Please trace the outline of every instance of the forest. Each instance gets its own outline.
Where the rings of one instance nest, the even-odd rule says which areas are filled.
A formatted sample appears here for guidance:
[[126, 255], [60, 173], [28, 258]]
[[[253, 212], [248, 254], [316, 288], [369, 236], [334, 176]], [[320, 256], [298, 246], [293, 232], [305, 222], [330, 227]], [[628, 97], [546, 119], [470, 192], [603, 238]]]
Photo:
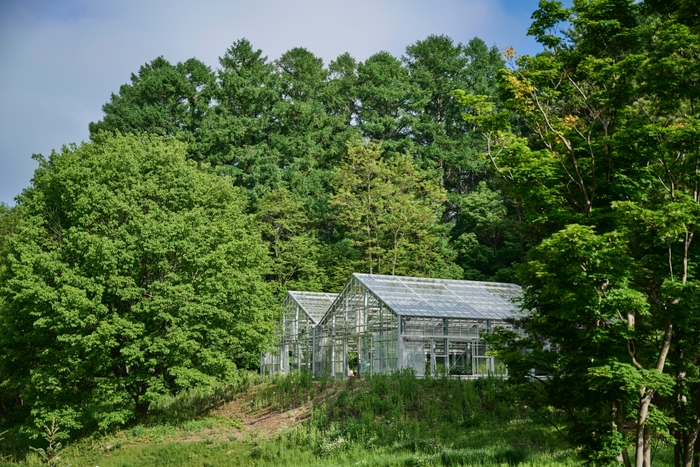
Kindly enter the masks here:
[[104, 118], [89, 125], [90, 141], [39, 157], [34, 177], [12, 208], [0, 204], [0, 423], [14, 439], [37, 439], [45, 428], [59, 423], [64, 441], [114, 431], [148, 419], [162, 397], [240, 382], [244, 371], [257, 369], [259, 355], [272, 341], [280, 302], [287, 290], [338, 292], [353, 272], [519, 283], [523, 287], [526, 337], [500, 329], [487, 337], [493, 354], [509, 366], [508, 397], [528, 407], [542, 426], [552, 426], [583, 463], [651, 467], [655, 448], [669, 448], [673, 466], [700, 466], [700, 252], [693, 234], [700, 217], [700, 6], [696, 0], [575, 0], [570, 8], [554, 0], [541, 0], [529, 31], [543, 47], [535, 57], [490, 47], [477, 37], [464, 44], [436, 34], [407, 46], [401, 58], [381, 51], [360, 62], [346, 53], [327, 63], [305, 48], [293, 48], [274, 60], [243, 38], [232, 43], [214, 70], [195, 58], [175, 64], [160, 56], [145, 64], [103, 105]]

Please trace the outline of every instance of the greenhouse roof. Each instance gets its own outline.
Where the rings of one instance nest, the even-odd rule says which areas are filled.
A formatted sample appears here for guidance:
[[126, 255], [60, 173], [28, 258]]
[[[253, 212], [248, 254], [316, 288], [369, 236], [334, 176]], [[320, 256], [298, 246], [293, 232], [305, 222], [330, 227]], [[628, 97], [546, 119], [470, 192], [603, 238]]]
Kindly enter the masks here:
[[429, 317], [491, 319], [502, 319], [516, 316], [519, 312], [518, 304], [514, 303], [521, 295], [522, 289], [514, 284], [456, 280], [361, 274], [354, 274], [354, 277], [371, 291], [387, 306], [398, 315]]
[[289, 291], [288, 294], [291, 299], [304, 310], [305, 313], [316, 323], [318, 323], [334, 301], [338, 294], [332, 293], [307, 292], [295, 291]]

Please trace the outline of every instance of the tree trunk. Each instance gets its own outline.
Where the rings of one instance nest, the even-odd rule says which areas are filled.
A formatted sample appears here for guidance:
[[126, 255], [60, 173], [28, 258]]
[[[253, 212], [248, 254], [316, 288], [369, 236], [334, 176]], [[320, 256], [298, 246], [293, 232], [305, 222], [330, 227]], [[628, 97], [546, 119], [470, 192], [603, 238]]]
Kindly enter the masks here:
[[147, 417], [149, 410], [150, 406], [150, 402], [137, 402], [136, 405], [136, 413], [138, 414], [138, 418], [140, 419], [144, 419]]
[[694, 459], [697, 466], [697, 459], [695, 457], [696, 447], [697, 443], [698, 445], [700, 430], [700, 423], [696, 423], [695, 428], [687, 432], [682, 436], [683, 442], [683, 467], [693, 467]]
[[644, 431], [644, 467], [651, 467], [651, 444], [650, 437], [651, 431], [649, 427], [645, 424]]
[[[624, 415], [623, 408], [621, 401], [615, 401], [613, 406], [614, 416], [614, 421], [615, 429], [624, 436], [624, 425], [625, 419]], [[631, 463], [628, 451], [625, 449], [623, 449], [620, 454], [620, 461], [622, 461], [625, 467], [631, 467]]]
[[648, 416], [648, 411], [654, 392], [653, 390], [648, 389], [645, 387], [640, 392], [640, 407], [637, 420], [636, 433], [636, 438], [635, 467], [650, 467], [645, 464], [645, 452], [647, 433], [648, 428], [647, 428], [646, 423]]

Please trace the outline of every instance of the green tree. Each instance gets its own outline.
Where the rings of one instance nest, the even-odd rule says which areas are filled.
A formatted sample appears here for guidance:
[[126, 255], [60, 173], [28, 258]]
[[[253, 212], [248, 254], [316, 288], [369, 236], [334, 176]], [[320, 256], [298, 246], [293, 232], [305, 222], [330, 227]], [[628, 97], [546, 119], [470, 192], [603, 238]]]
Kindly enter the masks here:
[[14, 231], [20, 219], [19, 209], [16, 207], [11, 208], [0, 201], [0, 252], [2, 252], [7, 239]]
[[357, 116], [358, 126], [364, 136], [372, 140], [381, 141], [387, 154], [411, 152], [413, 143], [410, 137], [416, 122], [416, 117], [422, 110], [427, 98], [415, 83], [411, 82], [408, 71], [399, 60], [387, 52], [383, 51], [373, 55], [358, 66], [357, 94], [361, 104]]
[[[670, 7], [623, 0], [602, 0], [576, 3], [568, 10], [558, 2], [542, 1], [530, 31], [546, 48], [536, 57], [508, 55], [514, 61], [500, 76], [502, 102], [526, 124], [526, 137], [508, 131], [509, 115], [497, 112], [487, 97], [460, 95], [471, 111], [464, 117], [481, 128], [488, 142], [487, 154], [522, 207], [533, 243], [539, 243], [519, 275], [525, 286], [524, 305], [532, 314], [524, 323], [531, 337], [521, 339], [503, 332], [494, 339], [499, 355], [513, 366], [512, 379], [526, 381], [532, 367], [549, 373], [555, 379], [541, 384], [546, 401], [566, 414], [568, 433], [589, 460], [603, 464], [619, 458], [627, 465], [650, 466], [653, 437], [676, 437], [676, 465], [693, 466], [700, 426], [697, 341], [700, 337], [696, 308], [698, 247], [692, 242], [700, 214], [698, 191], [698, 116], [696, 103], [699, 96], [698, 31], [679, 20], [684, 1]], [[556, 29], [565, 20], [572, 27], [562, 33]], [[634, 446], [634, 457], [626, 453], [629, 442]]]
[[458, 277], [461, 271], [451, 263], [452, 255], [444, 243], [443, 230], [439, 222], [439, 212], [446, 195], [436, 182], [426, 179], [407, 155], [396, 155], [387, 161], [383, 161], [381, 143], [349, 143], [347, 157], [335, 171], [336, 193], [331, 200], [337, 221], [342, 227], [351, 246], [360, 254], [354, 269], [374, 273], [441, 277]]
[[474, 94], [496, 96], [495, 75], [503, 66], [503, 60], [495, 47], [489, 49], [482, 40], [475, 38], [466, 45], [456, 44], [448, 36], [431, 36], [408, 47], [404, 59], [412, 82], [418, 86], [426, 97], [425, 104], [413, 127], [413, 137], [418, 146], [417, 150], [419, 159], [426, 170], [439, 170], [443, 185], [448, 192], [451, 202], [446, 210], [445, 219], [452, 219], [459, 216], [459, 199], [480, 181], [490, 178], [489, 164], [478, 156], [483, 151], [484, 143], [482, 135], [465, 123], [461, 116], [462, 108], [458, 100], [453, 97], [453, 91], [458, 88]]
[[4, 386], [18, 391], [29, 412], [27, 426], [39, 428], [53, 419], [69, 433], [96, 428], [106, 429], [147, 414], [151, 403], [159, 395], [237, 378], [237, 368], [254, 367], [260, 351], [270, 337], [274, 315], [268, 301], [269, 291], [262, 277], [269, 272], [269, 260], [253, 218], [244, 213], [246, 198], [224, 178], [208, 174], [186, 159], [186, 145], [169, 138], [145, 135], [115, 136], [101, 134], [92, 143], [69, 147], [40, 160], [31, 185], [17, 200], [23, 214], [21, 223], [9, 239], [0, 265], [0, 370]]
[[460, 221], [452, 231], [457, 237], [456, 243], [460, 251], [460, 263], [465, 270], [465, 278], [476, 280], [485, 280], [491, 278], [504, 282], [508, 282], [514, 280], [514, 272], [510, 264], [522, 260], [522, 247], [517, 228], [517, 221], [510, 216], [507, 204], [499, 191], [490, 189], [483, 180], [471, 192], [460, 199]]
[[336, 97], [332, 94], [340, 89], [336, 86], [329, 86], [329, 72], [323, 65], [323, 60], [303, 48], [293, 48], [281, 56], [276, 63], [282, 90], [273, 109], [275, 124], [272, 128], [272, 144], [276, 152], [286, 186], [297, 195], [313, 224], [322, 226], [327, 220], [328, 204], [332, 171], [344, 153], [345, 141], [356, 132], [346, 124], [347, 116], [330, 106]]
[[[7, 379], [0, 364], [0, 425], [5, 426], [10, 426], [22, 422], [15, 419], [14, 416], [21, 404], [21, 400], [17, 391], [3, 383]], [[16, 230], [19, 224], [21, 218], [18, 206], [10, 207], [0, 201], [0, 268], [1, 270], [2, 258], [9, 238]], [[3, 307], [1, 296], [0, 298], [0, 314]]]
[[329, 81], [327, 90], [324, 97], [327, 109], [330, 114], [341, 116], [346, 126], [351, 126], [357, 115], [359, 104], [357, 93], [358, 72], [357, 71], [358, 64], [354, 58], [348, 53], [343, 53], [335, 60], [330, 62], [328, 69], [329, 73]]
[[[517, 222], [511, 222], [518, 214], [511, 204], [501, 202], [499, 206], [506, 209], [503, 216], [509, 220], [500, 226], [508, 231], [498, 235], [497, 244], [485, 243], [487, 236], [475, 233], [476, 225], [470, 210], [482, 212], [491, 208], [478, 205], [478, 201], [491, 202], [486, 192], [494, 188], [493, 171], [487, 159], [481, 156], [487, 143], [484, 136], [460, 116], [463, 110], [459, 99], [453, 96], [454, 89], [462, 89], [471, 94], [488, 95], [495, 101], [496, 87], [495, 76], [505, 62], [495, 47], [490, 48], [480, 39], [474, 38], [466, 45], [455, 43], [448, 36], [430, 36], [407, 47], [404, 61], [412, 82], [418, 86], [427, 98], [424, 108], [417, 116], [412, 132], [416, 157], [421, 167], [440, 180], [448, 195], [442, 216], [443, 222], [453, 225], [452, 236], [455, 246], [461, 251], [456, 261], [465, 271], [465, 279], [482, 279], [512, 280], [511, 263], [521, 259], [516, 231]], [[496, 197], [500, 196], [496, 190], [491, 193]]]
[[280, 188], [269, 192], [262, 196], [256, 206], [257, 210], [256, 215], [261, 225], [263, 239], [268, 243], [273, 262], [270, 277], [276, 287], [277, 297], [281, 301], [288, 290], [321, 291], [323, 287], [322, 274], [319, 265], [320, 256], [322, 248], [308, 219], [305, 215], [299, 198], [284, 188]]
[[206, 148], [207, 160], [218, 173], [224, 173], [234, 178], [235, 184], [245, 188], [253, 195], [255, 185], [277, 185], [281, 178], [277, 161], [270, 153], [269, 138], [273, 107], [277, 101], [279, 93], [279, 84], [273, 63], [269, 62], [260, 49], [256, 50], [248, 40], [242, 39], [234, 43], [219, 60], [221, 68], [217, 72], [217, 84], [213, 92], [216, 103], [212, 108], [204, 125], [203, 144]]
[[189, 143], [188, 151], [191, 157], [200, 160], [204, 157], [199, 142], [202, 124], [209, 110], [214, 88], [214, 76], [211, 69], [195, 58], [173, 65], [161, 56], [141, 67], [138, 74], [131, 74], [131, 83], [122, 85], [118, 94], [112, 94], [110, 101], [103, 106], [104, 118], [100, 121], [90, 123], [89, 127], [92, 138], [102, 131], [129, 133], [146, 133], [164, 135], [175, 135]]

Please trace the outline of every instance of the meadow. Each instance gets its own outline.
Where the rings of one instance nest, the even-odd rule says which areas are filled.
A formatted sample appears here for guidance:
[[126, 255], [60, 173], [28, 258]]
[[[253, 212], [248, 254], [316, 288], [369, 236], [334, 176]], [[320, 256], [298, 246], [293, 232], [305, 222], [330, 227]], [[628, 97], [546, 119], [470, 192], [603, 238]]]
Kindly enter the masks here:
[[[553, 427], [543, 425], [528, 408], [514, 403], [506, 381], [494, 378], [466, 381], [451, 379], [417, 379], [407, 373], [344, 381], [314, 380], [306, 373], [267, 377], [248, 374], [237, 385], [221, 385], [209, 391], [194, 390], [157, 400], [147, 421], [110, 433], [97, 433], [69, 443], [49, 457], [46, 442], [23, 440], [16, 430], [6, 433], [2, 443], [4, 458], [1, 467], [50, 465], [75, 467], [216, 466], [329, 466], [342, 465], [373, 466], [569, 466], [580, 465], [575, 452], [566, 445]], [[669, 449], [656, 449], [654, 465], [673, 465]], [[27, 449], [32, 444], [45, 450]]]

